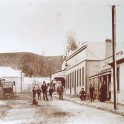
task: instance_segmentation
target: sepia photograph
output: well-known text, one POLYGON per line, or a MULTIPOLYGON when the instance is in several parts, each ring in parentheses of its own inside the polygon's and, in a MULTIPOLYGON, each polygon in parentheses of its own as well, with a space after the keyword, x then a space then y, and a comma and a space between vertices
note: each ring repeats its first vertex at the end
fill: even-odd
POLYGON ((0 0, 0 124, 124 124, 124 0, 0 0))

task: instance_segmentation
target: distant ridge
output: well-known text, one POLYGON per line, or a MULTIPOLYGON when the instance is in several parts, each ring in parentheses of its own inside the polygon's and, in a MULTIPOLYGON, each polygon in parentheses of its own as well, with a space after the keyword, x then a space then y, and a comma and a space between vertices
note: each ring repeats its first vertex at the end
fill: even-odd
POLYGON ((0 66, 7 67, 11 67, 15 69, 19 69, 23 71, 22 72, 26 75, 25 76, 33 77, 31 76, 41 76, 43 77, 50 76, 50 72, 51 73, 57 72, 56 71, 61 69, 61 65, 63 61, 63 57, 61 56, 43 56, 36 54, 28 52, 16 52, 12 53, 0 53, 0 66))

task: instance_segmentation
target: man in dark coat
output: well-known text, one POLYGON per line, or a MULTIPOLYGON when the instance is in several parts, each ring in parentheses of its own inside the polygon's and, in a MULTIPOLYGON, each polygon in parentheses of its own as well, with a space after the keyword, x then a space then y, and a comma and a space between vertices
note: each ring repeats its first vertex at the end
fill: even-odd
POLYGON ((59 95, 59 100, 63 100, 63 89, 64 89, 61 82, 60 82, 58 87, 57 88, 57 92, 59 95))
POLYGON ((35 98, 36 98, 36 92, 37 92, 35 88, 34 86, 32 91, 33 93, 33 102, 32 100, 33 105, 37 105, 38 103, 35 98))
POLYGON ((43 83, 41 87, 43 94, 43 98, 44 100, 48 100, 47 93, 47 86, 44 80, 43 83))
POLYGON ((34 86, 32 91, 33 93, 33 97, 35 100, 36 94, 36 90, 34 86))
POLYGON ((79 94, 80 96, 81 102, 83 98, 84 102, 85 101, 86 95, 86 91, 85 93, 84 88, 82 88, 79 94))
POLYGON ((38 99, 39 100, 41 100, 41 89, 38 87, 37 91, 38 99))
POLYGON ((100 89, 100 101, 103 102, 106 100, 106 88, 104 84, 105 83, 102 83, 100 89))
POLYGON ((93 98, 94 94, 94 90, 95 91, 93 86, 91 85, 89 89, 91 102, 94 101, 94 96, 93 98))
POLYGON ((49 95, 51 98, 52 100, 52 95, 54 90, 52 86, 50 86, 49 91, 49 95))

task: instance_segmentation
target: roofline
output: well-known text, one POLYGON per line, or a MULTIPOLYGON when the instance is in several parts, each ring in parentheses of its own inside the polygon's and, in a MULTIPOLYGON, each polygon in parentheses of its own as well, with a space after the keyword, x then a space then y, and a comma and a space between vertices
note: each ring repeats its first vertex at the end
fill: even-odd
MULTIPOLYGON (((116 61, 117 64, 123 63, 124 62, 124 58, 121 59, 116 61)), ((113 66, 113 62, 112 62, 107 65, 113 66)))
MULTIPOLYGON (((108 57, 101 60, 103 61, 107 59, 114 57, 112 55, 108 57)), ((122 52, 123 54, 124 51, 122 50, 118 52, 117 51, 116 56, 120 53, 122 52)))
POLYGON ((51 74, 55 74, 59 72, 64 72, 66 70, 59 70, 53 73, 51 74))
POLYGON ((83 45, 83 46, 76 50, 76 51, 66 58, 66 60, 69 60, 79 53, 81 51, 87 48, 87 45, 83 45))
POLYGON ((4 76, 1 78, 5 78, 3 79, 8 78, 23 78, 25 77, 17 76, 4 76))

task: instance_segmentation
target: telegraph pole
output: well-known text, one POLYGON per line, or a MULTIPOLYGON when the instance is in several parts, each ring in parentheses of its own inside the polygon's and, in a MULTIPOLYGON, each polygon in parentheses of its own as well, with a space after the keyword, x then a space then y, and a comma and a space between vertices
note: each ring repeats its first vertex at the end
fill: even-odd
POLYGON ((113 5, 112 8, 112 46, 113 50, 112 48, 113 56, 113 82, 114 96, 114 109, 117 109, 117 75, 116 60, 116 16, 115 5, 113 5))

